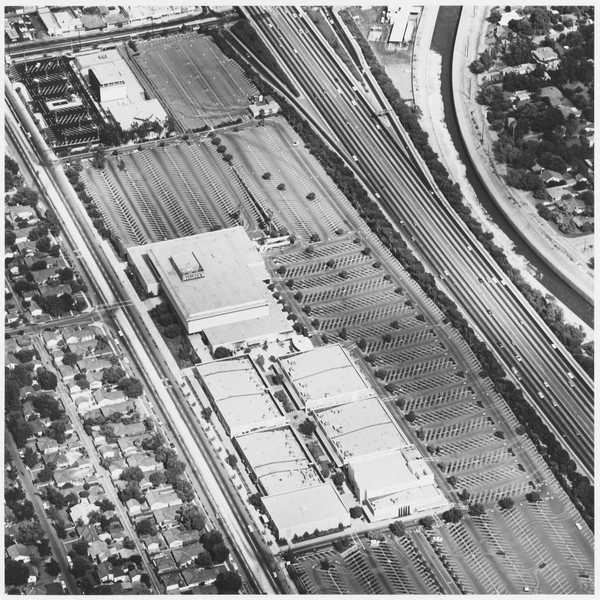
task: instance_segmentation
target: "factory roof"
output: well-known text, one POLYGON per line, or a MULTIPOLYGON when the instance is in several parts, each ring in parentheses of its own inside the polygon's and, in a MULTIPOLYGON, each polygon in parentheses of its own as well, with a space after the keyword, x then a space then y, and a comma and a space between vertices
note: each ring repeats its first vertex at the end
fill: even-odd
POLYGON ((198 365, 195 370, 204 382, 223 417, 234 434, 263 421, 267 422, 282 417, 281 413, 249 359, 245 357, 212 362, 198 365))
POLYGON ((205 327, 203 331, 210 345, 214 348, 221 346, 229 346, 243 341, 250 342, 262 341, 272 335, 289 334, 293 331, 293 324, 287 317, 281 306, 272 296, 268 294, 267 301, 269 311, 267 316, 261 316, 232 323, 205 327))
POLYGON ((119 124, 123 130, 127 130, 131 128, 132 124, 139 124, 146 121, 164 121, 167 115, 161 104, 156 98, 146 100, 142 100, 129 104, 111 104, 109 109, 113 117, 119 124))
POLYGON ((338 495, 330 484, 325 483, 319 485, 299 489, 291 492, 270 496, 262 497, 264 506, 280 532, 292 530, 297 532, 301 535, 304 531, 312 532, 316 523, 328 521, 332 523, 348 523, 348 512, 338 495))
POLYGON ((394 493, 398 493, 409 489, 432 485, 434 481, 433 473, 424 460, 409 460, 402 451, 398 450, 384 454, 375 454, 363 457, 351 459, 349 463, 355 480, 361 489, 366 491, 369 498, 373 498, 394 493))
POLYGON ((316 416, 324 429, 327 436, 334 446, 343 462, 352 457, 361 456, 393 450, 407 446, 408 441, 391 419, 379 400, 375 398, 369 398, 349 403, 342 404, 316 411, 316 416))
POLYGON ((233 307, 237 310, 266 306, 268 291, 262 280, 269 278, 256 247, 247 235, 243 227, 234 227, 146 245, 148 256, 158 272, 163 286, 168 287, 174 300, 179 306, 180 311, 188 320, 223 314, 233 307), (172 256, 187 252, 193 252, 202 266, 205 275, 201 278, 182 281, 171 260, 172 256))
POLYGON ((100 85, 125 85, 125 77, 122 73, 118 63, 99 63, 95 65, 91 69, 93 72, 100 85))
POLYGON ((278 429, 256 432, 236 438, 238 444, 264 488, 267 494, 279 494, 319 484, 320 480, 310 463, 303 449, 288 426, 278 429))
POLYGON ((342 398, 347 402, 374 395, 373 390, 346 351, 339 345, 327 345, 304 352, 281 358, 280 363, 282 367, 288 374, 305 405, 325 404, 339 402, 342 398))

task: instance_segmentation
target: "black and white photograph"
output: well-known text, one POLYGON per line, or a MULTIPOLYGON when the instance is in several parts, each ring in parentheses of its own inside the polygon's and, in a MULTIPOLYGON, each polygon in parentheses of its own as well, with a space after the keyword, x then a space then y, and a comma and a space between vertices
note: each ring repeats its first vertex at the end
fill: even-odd
POLYGON ((398 4, 167 5, 156 1, 151 5, 4 5, 4 512, 4 594, 32 596, 275 595, 502 595, 595 595, 594 544, 594 210, 595 6, 591 5, 398 4))

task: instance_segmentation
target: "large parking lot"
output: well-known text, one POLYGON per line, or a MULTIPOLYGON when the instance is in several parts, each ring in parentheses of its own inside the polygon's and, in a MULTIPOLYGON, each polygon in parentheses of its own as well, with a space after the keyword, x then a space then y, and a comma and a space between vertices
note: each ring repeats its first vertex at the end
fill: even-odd
POLYGON ((135 60, 160 99, 185 130, 197 130, 207 127, 215 127, 221 123, 234 121, 247 113, 249 102, 248 98, 257 93, 255 86, 246 78, 238 64, 225 56, 209 37, 200 36, 196 33, 161 38, 140 42, 135 60))
POLYGON ((380 540, 371 540, 354 536, 350 547, 341 553, 331 548, 308 553, 300 557, 294 567, 297 579, 304 593, 315 594, 440 594, 442 590, 409 536, 399 539, 387 534, 380 540))
POLYGON ((283 231, 294 233, 301 242, 307 242, 315 233, 321 239, 334 239, 348 224, 334 207, 340 193, 316 161, 303 146, 294 146, 294 133, 288 125, 279 119, 269 119, 262 128, 250 125, 221 132, 214 138, 195 138, 140 151, 132 149, 117 156, 107 155, 104 169, 93 168, 86 160, 82 174, 82 180, 109 226, 126 247, 185 236, 243 223, 250 233, 260 234, 259 228, 272 228, 273 235, 283 231), (232 155, 231 165, 222 159, 221 145, 232 155), (304 198, 311 190, 317 195, 313 202, 304 198), (261 177, 266 171, 272 174, 268 180, 261 177), (276 189, 285 181, 285 190, 276 189))
POLYGON ((49 145, 59 154, 65 153, 72 148, 93 145, 99 141, 99 128, 102 124, 103 120, 88 92, 74 72, 67 58, 63 57, 13 64, 10 68, 12 80, 22 82, 31 98, 30 109, 49 145), (65 107, 50 108, 55 101, 65 102, 65 107))

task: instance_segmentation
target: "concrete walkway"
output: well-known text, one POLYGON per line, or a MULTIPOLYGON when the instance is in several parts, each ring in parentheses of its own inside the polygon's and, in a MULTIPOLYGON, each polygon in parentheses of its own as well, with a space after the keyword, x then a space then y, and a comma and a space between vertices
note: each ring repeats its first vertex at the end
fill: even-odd
MULTIPOLYGON (((428 133, 430 146, 437 153, 453 180, 459 185, 466 203, 471 210, 474 217, 482 224, 484 231, 491 231, 494 235, 494 242, 503 249, 511 266, 519 270, 524 280, 535 289, 546 295, 548 291, 540 280, 535 277, 535 267, 524 257, 515 251, 513 241, 495 223, 479 200, 467 177, 466 168, 459 155, 445 123, 445 115, 441 92, 441 55, 431 50, 431 44, 438 13, 438 6, 425 6, 419 24, 415 40, 413 63, 414 79, 413 83, 415 103, 420 110, 419 121, 424 131, 428 133)), ((566 321, 582 327, 588 339, 593 339, 593 330, 567 307, 557 300, 564 313, 566 321)))
POLYGON ((490 142, 486 133, 487 129, 482 107, 474 101, 478 88, 477 77, 469 71, 468 66, 485 47, 484 39, 488 6, 468 6, 462 10, 456 38, 453 57, 452 78, 455 108, 461 133, 472 161, 482 181, 499 208, 536 253, 570 286, 589 301, 593 302, 593 272, 586 264, 583 256, 574 252, 569 238, 561 239, 561 235, 554 230, 551 224, 541 218, 528 194, 507 186, 498 173, 491 157, 490 142))

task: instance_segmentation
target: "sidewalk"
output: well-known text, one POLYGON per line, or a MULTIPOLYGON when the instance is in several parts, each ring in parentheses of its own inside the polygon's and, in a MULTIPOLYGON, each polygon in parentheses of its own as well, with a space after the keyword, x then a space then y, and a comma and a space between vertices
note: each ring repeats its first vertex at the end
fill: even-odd
MULTIPOLYGON (((413 61, 415 104, 420 110, 419 121, 424 131, 428 133, 430 146, 437 153, 453 180, 459 185, 466 203, 474 216, 482 225, 484 230, 491 231, 494 235, 494 242, 503 249, 511 266, 519 270, 524 280, 535 289, 546 295, 548 291, 540 280, 535 277, 535 268, 521 255, 514 251, 514 243, 495 223, 480 202, 467 177, 466 168, 456 149, 445 123, 444 107, 441 95, 441 55, 430 49, 438 11, 436 6, 425 6, 420 20, 415 42, 413 61)), ((557 303, 563 311, 567 322, 582 326, 588 339, 593 339, 593 330, 557 299, 557 303)))
POLYGON ((475 100, 478 87, 476 76, 470 73, 468 66, 483 49, 483 39, 487 6, 467 7, 462 11, 454 47, 452 74, 455 108, 459 125, 466 147, 483 183, 505 216, 529 244, 532 250, 570 286, 589 301, 593 303, 593 273, 585 263, 584 258, 573 253, 568 242, 564 242, 550 224, 539 216, 528 194, 508 187, 496 171, 495 166, 489 156, 489 141, 484 138, 482 146, 477 134, 485 124, 483 112, 475 100))

